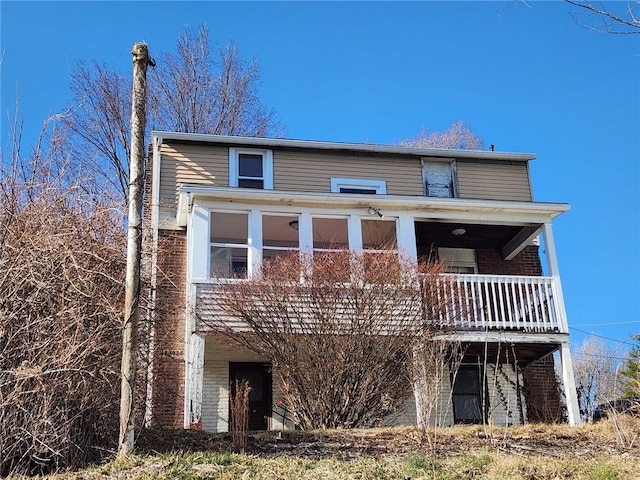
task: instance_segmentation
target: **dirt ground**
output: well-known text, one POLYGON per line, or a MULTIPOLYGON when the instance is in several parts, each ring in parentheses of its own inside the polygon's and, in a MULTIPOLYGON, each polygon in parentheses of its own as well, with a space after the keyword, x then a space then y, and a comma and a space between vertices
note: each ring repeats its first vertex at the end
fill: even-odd
MULTIPOLYGON (((426 431, 413 427, 404 427, 380 429, 340 430, 309 432, 294 431, 286 432, 261 432, 249 433, 246 452, 263 457, 292 456, 309 459, 337 458, 346 460, 365 456, 377 458, 384 456, 406 455, 415 452, 423 452, 438 458, 445 458, 464 454, 473 450, 488 448, 523 456, 543 456, 572 459, 587 459, 611 455, 636 460, 640 460, 640 421, 636 418, 620 418, 615 421, 607 420, 577 427, 534 424, 516 427, 462 426, 426 431)), ((231 438, 230 434, 213 434, 197 431, 151 431, 143 431, 137 442, 137 452, 144 454, 208 451, 231 451, 231 438)))

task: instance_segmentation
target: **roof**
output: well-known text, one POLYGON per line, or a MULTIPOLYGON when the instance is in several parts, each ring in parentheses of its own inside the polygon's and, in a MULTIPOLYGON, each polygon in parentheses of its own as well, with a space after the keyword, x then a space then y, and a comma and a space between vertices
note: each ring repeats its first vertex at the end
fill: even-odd
POLYGON ((504 161, 514 161, 525 162, 536 158, 536 154, 526 153, 498 152, 492 151, 425 148, 407 147, 392 145, 384 145, 321 141, 258 137, 233 136, 159 131, 154 130, 151 135, 167 140, 175 140, 183 142, 194 142, 249 146, 254 147, 266 147, 270 148, 277 147, 358 152, 446 158, 462 158, 504 161))

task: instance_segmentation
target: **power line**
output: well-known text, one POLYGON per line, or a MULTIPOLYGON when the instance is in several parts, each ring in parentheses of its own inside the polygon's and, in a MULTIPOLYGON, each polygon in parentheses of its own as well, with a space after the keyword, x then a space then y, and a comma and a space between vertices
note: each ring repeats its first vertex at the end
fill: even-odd
POLYGON ((620 340, 596 334, 571 326, 569 326, 569 328, 580 332, 589 335, 597 337, 611 341, 618 343, 627 344, 625 345, 635 346, 634 344, 627 341, 620 340))
POLYGON ((572 325, 574 326, 582 327, 591 326, 603 326, 616 325, 637 324, 640 326, 640 320, 636 320, 634 321, 613 322, 601 323, 577 324, 572 325))

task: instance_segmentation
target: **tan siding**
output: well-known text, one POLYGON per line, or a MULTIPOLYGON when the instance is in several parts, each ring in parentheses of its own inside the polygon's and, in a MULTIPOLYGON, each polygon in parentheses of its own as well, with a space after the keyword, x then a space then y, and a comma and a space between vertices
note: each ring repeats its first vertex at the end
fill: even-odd
POLYGON ((421 167, 418 159, 408 159, 388 157, 378 157, 352 156, 348 154, 332 153, 289 151, 275 151, 274 152, 274 189, 279 190, 317 192, 330 192, 330 178, 348 178, 386 180, 387 194, 392 195, 423 195, 421 167))
POLYGON ((460 198, 522 201, 532 201, 527 167, 526 163, 508 164, 501 164, 481 162, 469 162, 457 160, 458 191, 460 198))
POLYGON ((179 184, 184 183, 224 186, 228 186, 228 148, 209 145, 190 145, 178 143, 172 144, 164 143, 161 151, 162 157, 160 171, 160 205, 164 208, 175 208, 177 200, 179 184))

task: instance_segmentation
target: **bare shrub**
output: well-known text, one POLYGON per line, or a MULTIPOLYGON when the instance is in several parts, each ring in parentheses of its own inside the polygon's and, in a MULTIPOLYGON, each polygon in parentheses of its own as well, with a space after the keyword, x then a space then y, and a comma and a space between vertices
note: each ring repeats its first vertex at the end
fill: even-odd
POLYGON ((416 343, 429 341, 435 331, 442 331, 447 309, 444 295, 439 295, 442 267, 436 263, 417 267, 391 251, 363 255, 352 252, 334 250, 305 255, 292 252, 265 264, 261 275, 238 283, 220 285, 207 314, 201 316, 212 329, 225 335, 228 340, 258 354, 270 362, 287 404, 291 407, 295 423, 304 428, 352 428, 377 424, 411 395, 412 374, 410 365, 416 343))
POLYGON ((118 216, 110 207, 86 195, 87 190, 74 182, 64 167, 64 159, 55 148, 43 153, 39 149, 24 162, 17 148, 9 159, 4 158, 0 175, 0 453, 0 475, 42 473, 64 468, 76 468, 100 457, 117 439, 117 419, 120 347, 120 324, 124 270, 123 237, 118 216))
POLYGON ((236 380, 231 389, 230 402, 231 417, 230 420, 230 428, 232 435, 232 443, 231 448, 236 452, 244 452, 247 444, 247 433, 249 421, 249 397, 251 388, 247 380, 236 380))

